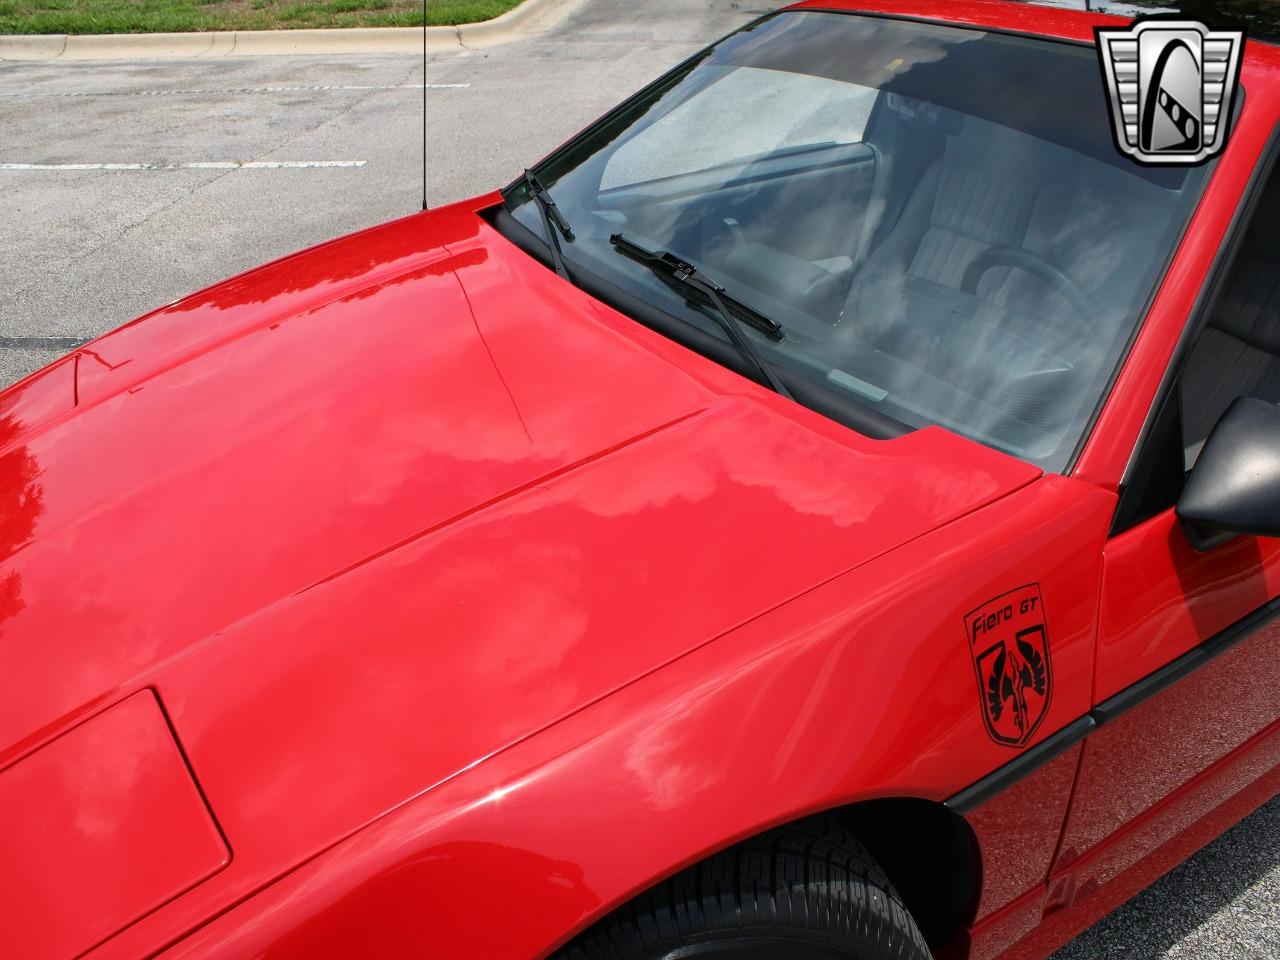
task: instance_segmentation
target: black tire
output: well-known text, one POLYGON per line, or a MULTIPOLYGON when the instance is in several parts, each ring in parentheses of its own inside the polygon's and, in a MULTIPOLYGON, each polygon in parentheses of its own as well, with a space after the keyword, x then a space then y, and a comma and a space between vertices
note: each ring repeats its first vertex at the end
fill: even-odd
POLYGON ((553 960, 931 960, 922 935, 885 874, 852 835, 829 817, 817 816, 782 827, 714 855, 659 884, 590 927, 553 956, 553 960))

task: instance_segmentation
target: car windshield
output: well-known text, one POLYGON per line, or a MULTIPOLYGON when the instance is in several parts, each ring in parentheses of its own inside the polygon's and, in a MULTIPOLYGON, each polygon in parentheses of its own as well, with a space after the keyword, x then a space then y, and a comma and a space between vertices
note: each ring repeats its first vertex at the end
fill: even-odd
MULTIPOLYGON (((813 386, 796 398, 832 395, 910 428, 936 424, 1058 472, 1067 468, 1198 199, 1205 168, 1143 168, 1115 149, 1095 48, 941 25, 821 11, 796 11, 767 16, 692 59, 537 165, 537 180, 571 230, 554 233, 571 276, 591 277, 614 305, 641 305, 729 344, 716 302, 633 250, 667 253, 771 325, 743 322, 749 312, 729 307, 754 352, 786 383, 813 386)), ((545 243, 548 227, 527 179, 506 191, 507 207, 522 227, 545 243)))

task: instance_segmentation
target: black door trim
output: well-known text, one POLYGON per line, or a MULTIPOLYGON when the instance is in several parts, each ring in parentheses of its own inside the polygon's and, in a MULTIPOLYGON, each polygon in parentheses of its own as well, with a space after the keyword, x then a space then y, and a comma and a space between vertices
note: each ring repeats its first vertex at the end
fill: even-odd
POLYGON ((1052 760, 1098 729, 1211 662, 1280 617, 1280 598, 1278 596, 1174 660, 1098 704, 1094 708, 1007 763, 945 801, 944 805, 963 816, 1052 760))
POLYGON ((1095 706, 1090 714, 1099 727, 1117 718, 1234 647, 1246 638, 1280 617, 1280 596, 1265 604, 1224 630, 1142 679, 1095 706))
POLYGON ((1085 714, 1024 752, 1016 758, 944 802, 945 806, 962 815, 966 814, 1052 760, 1082 740, 1097 727, 1097 723, 1091 714, 1085 714))

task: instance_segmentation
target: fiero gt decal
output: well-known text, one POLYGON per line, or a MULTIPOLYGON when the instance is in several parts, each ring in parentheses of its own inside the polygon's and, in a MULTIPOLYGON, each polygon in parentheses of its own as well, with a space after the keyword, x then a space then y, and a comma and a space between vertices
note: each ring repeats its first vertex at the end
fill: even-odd
POLYGON ((989 734, 997 743, 1022 747, 1029 741, 1047 712, 1052 694, 1051 659, 1042 598, 1038 584, 1027 584, 993 599, 966 615, 966 628, 976 673, 983 718, 989 734))

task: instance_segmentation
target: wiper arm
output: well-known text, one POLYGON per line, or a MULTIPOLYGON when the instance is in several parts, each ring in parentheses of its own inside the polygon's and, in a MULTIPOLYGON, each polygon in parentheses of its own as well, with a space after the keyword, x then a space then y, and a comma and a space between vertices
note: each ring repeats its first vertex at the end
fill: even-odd
POLYGON ((555 269, 564 280, 570 280, 553 224, 567 242, 575 239, 572 229, 557 207, 554 200, 532 171, 525 169, 523 178, 532 198, 538 207, 555 269))
POLYGON ((732 297, 726 292, 724 287, 699 274, 695 267, 669 251, 651 251, 631 241, 620 233, 610 236, 610 243, 621 253, 647 266, 663 279, 687 292, 695 292, 713 308, 713 317, 724 330, 733 345, 754 364, 769 386, 776 392, 789 399, 795 399, 773 370, 772 366, 764 360, 738 326, 738 322, 746 322, 774 340, 782 340, 783 332, 781 325, 732 297))

